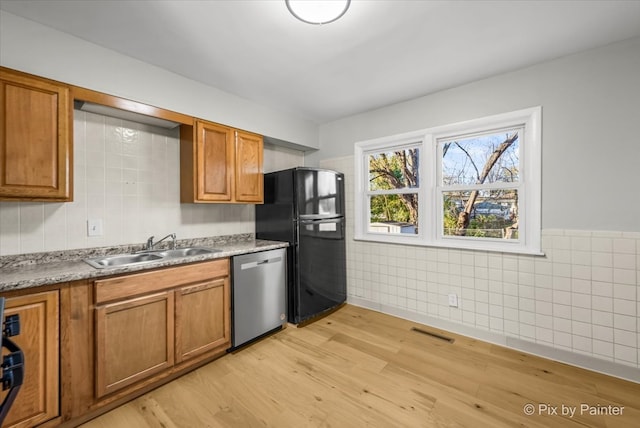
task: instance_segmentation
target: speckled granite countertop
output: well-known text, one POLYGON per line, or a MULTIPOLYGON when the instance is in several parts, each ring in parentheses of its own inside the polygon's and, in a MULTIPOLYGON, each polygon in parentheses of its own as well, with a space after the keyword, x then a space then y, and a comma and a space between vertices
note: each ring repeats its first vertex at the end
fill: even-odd
POLYGON ((250 234, 225 236, 183 240, 177 240, 177 248, 197 246, 215 248, 222 251, 209 254, 177 258, 166 259, 137 265, 97 269, 84 262, 83 259, 105 255, 124 254, 132 253, 143 249, 143 245, 132 245, 73 250, 14 255, 0 257, 0 292, 3 292, 64 282, 115 275, 195 262, 229 257, 237 255, 269 250, 288 246, 287 242, 256 240, 250 234))

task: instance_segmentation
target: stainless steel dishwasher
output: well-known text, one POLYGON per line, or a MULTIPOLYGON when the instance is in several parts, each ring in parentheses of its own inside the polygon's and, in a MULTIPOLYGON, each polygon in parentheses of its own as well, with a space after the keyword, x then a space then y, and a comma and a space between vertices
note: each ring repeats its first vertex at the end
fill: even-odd
POLYGON ((286 324, 287 317, 286 310, 286 248, 247 254, 233 257, 232 286, 232 349, 237 348, 259 337, 282 327, 286 324))

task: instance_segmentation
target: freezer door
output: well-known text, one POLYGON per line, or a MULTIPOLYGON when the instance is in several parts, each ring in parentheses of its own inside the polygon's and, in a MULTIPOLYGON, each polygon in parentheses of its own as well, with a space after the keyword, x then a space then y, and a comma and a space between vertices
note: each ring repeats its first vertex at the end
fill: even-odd
POLYGON ((271 240, 286 241, 292 243, 295 241, 295 225, 294 221, 295 217, 294 192, 294 169, 287 170, 269 173, 264 175, 264 204, 259 204, 255 206, 255 216, 256 238, 260 239, 271 240))
POLYGON ((333 217, 344 216, 344 178, 343 174, 331 170, 313 169, 298 169, 296 172, 296 194, 298 215, 300 219, 316 217, 333 217))
POLYGON ((346 301, 346 255, 344 235, 344 218, 335 218, 331 219, 301 220, 299 224, 299 240, 297 248, 297 258, 299 281, 299 286, 294 288, 294 318, 291 322, 298 323, 332 308, 346 301))

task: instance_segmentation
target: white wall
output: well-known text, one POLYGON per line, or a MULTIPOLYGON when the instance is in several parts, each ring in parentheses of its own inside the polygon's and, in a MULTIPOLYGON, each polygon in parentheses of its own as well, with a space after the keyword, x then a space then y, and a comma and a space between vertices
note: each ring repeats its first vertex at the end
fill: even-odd
POLYGON ((320 126, 321 151, 306 156, 306 162, 342 171, 346 177, 348 298, 349 302, 421 322, 640 382, 640 200, 637 186, 640 181, 640 147, 637 129, 640 112, 640 38, 560 59, 320 126), (541 104, 543 113, 543 217, 542 246, 545 257, 384 244, 353 240, 354 159, 353 142, 529 107, 541 104), (460 296, 460 308, 450 308, 447 299, 449 292, 460 296))
POLYGON ((315 123, 296 117, 292 114, 274 110, 200 83, 169 72, 31 21, 0 10, 0 65, 82 87, 87 88, 221 123, 311 148, 318 148, 318 131, 315 123))
POLYGON ((305 157, 304 152, 271 144, 264 143, 265 150, 264 159, 264 172, 266 173, 299 166, 305 166, 305 157))
MULTIPOLYGON (((163 129, 75 110, 74 127, 74 201, 70 203, 30 202, 0 202, 0 256, 4 255, 70 249, 144 243, 148 237, 154 235, 158 239, 174 231, 180 239, 248 233, 254 233, 254 206, 247 204, 180 204, 179 147, 179 131, 163 129), (92 237, 86 236, 88 219, 102 219, 104 235, 92 237)), ((279 169, 300 165, 305 161, 302 152, 268 146, 264 150, 265 167, 279 169)))
POLYGON ((630 40, 545 63, 388 107, 325 124, 320 127, 320 151, 307 156, 307 165, 315 165, 322 159, 352 155, 354 142, 536 106, 542 106, 543 146, 543 184, 542 223, 544 228, 592 230, 640 231, 640 200, 634 185, 640 182, 640 149, 637 127, 640 114, 640 37, 630 40))

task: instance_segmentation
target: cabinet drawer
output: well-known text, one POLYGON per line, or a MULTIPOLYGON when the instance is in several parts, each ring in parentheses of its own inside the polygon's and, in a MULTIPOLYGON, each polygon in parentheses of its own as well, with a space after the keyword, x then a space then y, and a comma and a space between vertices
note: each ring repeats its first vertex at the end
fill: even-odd
POLYGON ((95 281, 95 303, 98 304, 119 299, 128 298, 132 296, 145 294, 205 280, 229 275, 229 260, 225 258, 206 262, 134 274, 102 280, 95 281))

